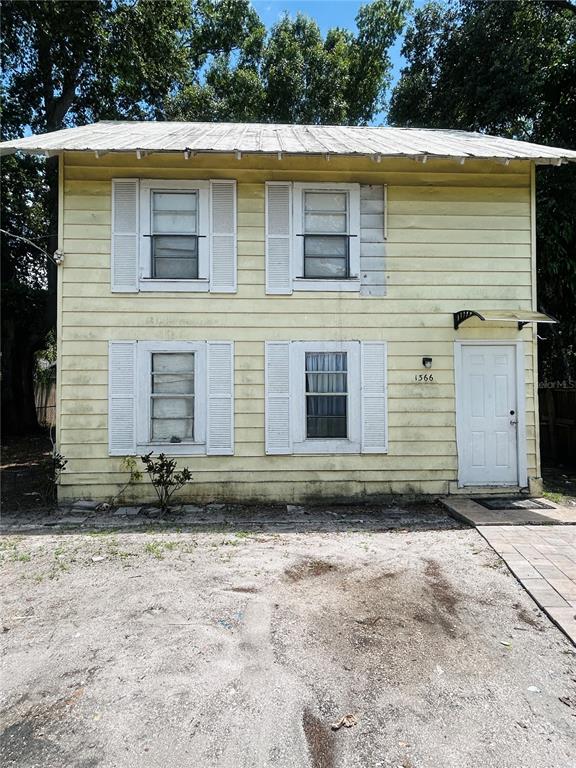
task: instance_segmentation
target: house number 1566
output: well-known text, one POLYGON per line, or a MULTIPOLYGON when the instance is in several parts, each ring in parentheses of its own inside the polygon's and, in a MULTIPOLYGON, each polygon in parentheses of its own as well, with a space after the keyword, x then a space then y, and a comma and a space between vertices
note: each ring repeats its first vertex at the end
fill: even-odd
POLYGON ((420 373, 419 374, 415 374, 414 379, 417 382, 432 382, 434 381, 433 374, 427 374, 429 373, 424 374, 420 373))

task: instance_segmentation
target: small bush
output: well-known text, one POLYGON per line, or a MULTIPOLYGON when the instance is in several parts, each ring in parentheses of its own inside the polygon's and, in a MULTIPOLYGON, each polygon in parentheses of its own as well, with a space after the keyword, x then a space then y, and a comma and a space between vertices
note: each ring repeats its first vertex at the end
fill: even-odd
POLYGON ((183 487, 184 485, 192 480, 192 476, 190 470, 186 468, 176 471, 176 459, 169 459, 166 455, 162 453, 155 459, 152 458, 153 452, 141 457, 159 500, 161 510, 166 511, 169 507, 170 500, 174 493, 183 487))

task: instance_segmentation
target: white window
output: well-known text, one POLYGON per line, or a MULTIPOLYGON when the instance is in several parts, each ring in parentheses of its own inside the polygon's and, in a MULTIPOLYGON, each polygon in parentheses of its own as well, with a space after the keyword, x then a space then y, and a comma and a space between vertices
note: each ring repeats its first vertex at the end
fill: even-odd
POLYGON ((382 342, 268 342, 266 348, 266 453, 290 454, 387 452, 386 391, 386 344, 382 342))
POLYGON ((140 290, 184 290, 188 291, 209 290, 209 182, 182 181, 178 182, 145 180, 140 183, 140 290))
POLYGON ((206 432, 206 363, 205 344, 200 342, 139 342, 138 347, 137 430, 137 446, 155 448, 159 451, 169 448, 173 452, 190 454, 205 452, 206 432))
POLYGON ((294 183, 294 241, 293 252, 294 256, 293 273, 295 290, 359 290, 360 284, 359 270, 360 232, 360 205, 359 184, 314 184, 294 183))
POLYGON ((112 187, 111 288, 113 292, 162 291, 208 291, 220 293, 232 293, 236 291, 236 183, 232 180, 193 181, 185 180, 113 179, 112 187))
POLYGON ((228 341, 110 341, 109 346, 109 413, 108 426, 110 455, 133 455, 151 451, 173 455, 232 455, 234 451, 234 362, 233 343, 228 341))
POLYGON ((360 420, 359 397, 360 391, 359 342, 325 342, 319 343, 295 342, 292 347, 293 417, 294 430, 293 445, 294 453, 343 453, 360 451, 360 420))

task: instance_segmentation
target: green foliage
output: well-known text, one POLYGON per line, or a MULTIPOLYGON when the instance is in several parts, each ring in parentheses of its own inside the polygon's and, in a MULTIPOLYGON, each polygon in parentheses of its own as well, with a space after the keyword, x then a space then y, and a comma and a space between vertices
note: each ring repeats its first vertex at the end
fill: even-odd
POLYGON ((166 114, 169 119, 190 120, 228 120, 297 123, 364 124, 382 110, 391 67, 388 51, 402 28, 412 0, 377 0, 361 7, 356 18, 357 34, 338 28, 330 29, 323 38, 317 23, 299 12, 294 19, 285 14, 267 33, 247 0, 204 1, 196 4, 191 42, 193 61, 204 69, 191 68, 187 79, 168 102, 166 114))
MULTIPOLYGON (((390 123, 407 126, 452 128, 485 132, 566 148, 576 149, 576 4, 551 0, 510 0, 506 2, 486 2, 482 0, 462 0, 448 5, 431 2, 416 11, 406 34, 402 52, 408 61, 391 99, 390 123)), ((541 380, 576 381, 576 166, 559 168, 539 167, 537 171, 537 229, 539 306, 560 320, 560 325, 538 328, 544 338, 539 349, 541 380)))
POLYGON ((141 457, 159 500, 161 510, 166 511, 169 507, 170 500, 174 493, 182 488, 186 484, 192 480, 192 476, 188 467, 176 472, 176 460, 168 458, 164 453, 160 453, 157 459, 152 459, 153 451, 141 457))

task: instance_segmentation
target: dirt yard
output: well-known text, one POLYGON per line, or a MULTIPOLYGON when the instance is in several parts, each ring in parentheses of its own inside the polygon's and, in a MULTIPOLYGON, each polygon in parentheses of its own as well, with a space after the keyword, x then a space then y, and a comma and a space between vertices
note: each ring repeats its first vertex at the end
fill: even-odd
POLYGON ((54 532, 2 538, 3 658, 0 762, 4 768, 185 768, 561 768, 576 765, 576 654, 566 638, 545 618, 479 535, 434 511, 407 528, 373 531, 356 524, 347 530, 307 531, 298 528, 255 532, 238 526, 227 529, 77 533, 54 532), (330 725, 350 713, 358 723, 333 732, 330 725))

